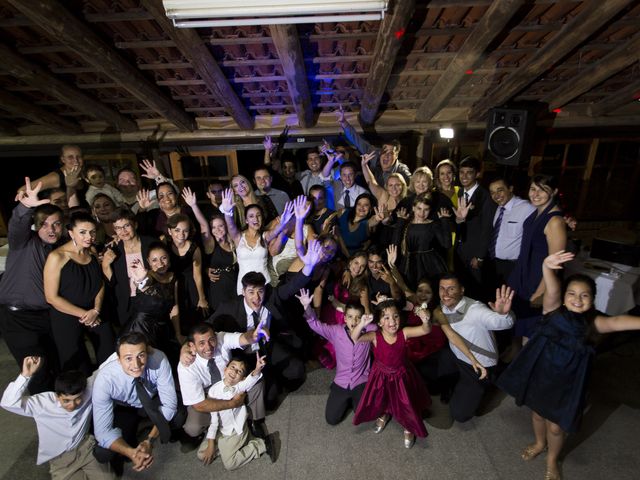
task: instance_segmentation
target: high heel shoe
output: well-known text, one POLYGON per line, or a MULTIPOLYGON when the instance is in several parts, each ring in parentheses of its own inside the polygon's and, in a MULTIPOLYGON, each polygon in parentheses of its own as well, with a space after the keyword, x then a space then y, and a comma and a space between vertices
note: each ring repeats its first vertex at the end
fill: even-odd
POLYGON ((405 430, 404 433, 404 447, 408 449, 412 448, 412 447, 415 443, 416 438, 414 434, 405 430))
POLYGON ((375 433, 377 434, 384 430, 390 418, 387 414, 377 418, 375 423, 374 432, 375 433))

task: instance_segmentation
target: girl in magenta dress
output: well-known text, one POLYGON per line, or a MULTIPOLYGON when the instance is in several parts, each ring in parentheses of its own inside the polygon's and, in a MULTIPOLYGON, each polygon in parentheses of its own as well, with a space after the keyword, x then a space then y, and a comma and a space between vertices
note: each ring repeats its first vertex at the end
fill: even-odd
POLYGON ((353 330, 352 339, 356 342, 373 342, 374 360, 366 387, 360 401, 353 420, 354 425, 369 421, 376 420, 374 431, 379 434, 385 427, 390 418, 394 417, 404 428, 404 447, 412 448, 416 437, 427 437, 427 431, 422 420, 422 413, 431 406, 431 399, 425 385, 407 355, 406 339, 428 334, 431 328, 429 322, 430 315, 427 309, 419 309, 417 313, 423 323, 419 326, 400 328, 400 312, 393 301, 383 300, 378 305, 379 312, 378 331, 361 334, 363 329, 373 320, 373 315, 363 315, 359 328, 353 330))

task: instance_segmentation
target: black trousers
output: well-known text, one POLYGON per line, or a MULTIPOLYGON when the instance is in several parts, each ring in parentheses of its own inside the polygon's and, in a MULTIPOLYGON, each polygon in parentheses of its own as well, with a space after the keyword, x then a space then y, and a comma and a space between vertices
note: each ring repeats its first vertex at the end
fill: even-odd
POLYGON ((449 378, 454 384, 449 406, 451 415, 454 420, 460 422, 465 422, 473 418, 482 400, 487 389, 490 385, 495 377, 495 367, 491 367, 487 368, 488 375, 485 379, 480 380, 478 375, 470 364, 460 360, 451 352, 451 355, 442 355, 439 367, 441 374, 449 378))
MULTIPOLYGON (((143 408, 138 408, 114 404, 114 415, 113 426, 121 430, 123 440, 130 446, 134 448, 139 444, 138 437, 138 431, 141 421, 148 418, 146 413, 143 408)), ((116 452, 96 445, 94 449, 94 455, 99 462, 106 463, 120 457, 116 452)), ((185 407, 179 403, 178 409, 175 416, 169 422, 172 431, 180 429, 184 425, 187 415, 187 411, 185 407)), ((156 406, 159 407, 159 397, 157 396, 152 399, 156 402, 156 406)))
POLYGON ((24 358, 30 356, 38 356, 42 358, 44 363, 29 381, 29 391, 32 395, 53 389, 53 384, 58 368, 58 361, 56 347, 51 335, 51 323, 49 310, 14 310, 3 304, 0 308, 0 330, 5 338, 7 346, 21 370, 24 358))
POLYGON ((365 382, 351 389, 345 389, 332 382, 330 387, 330 391, 325 410, 325 416, 326 422, 330 425, 338 425, 345 417, 347 410, 351 407, 355 412, 367 382, 365 382))
POLYGON ((67 315, 63 315, 57 312, 52 315, 51 330, 58 352, 61 371, 74 370, 81 370, 89 377, 94 369, 87 351, 84 341, 85 332, 91 341, 96 353, 96 358, 98 365, 105 361, 115 350, 115 337, 111 326, 107 321, 96 327, 90 328, 80 323, 77 318, 67 315))
MULTIPOLYGON (((303 383, 305 376, 305 370, 304 363, 299 354, 302 347, 302 342, 298 336, 291 332, 282 332, 271 338, 269 355, 267 359, 267 366, 264 371, 265 383, 265 401, 267 408, 271 409, 275 405, 279 393, 285 389, 291 390, 295 390, 303 383)), ((252 360, 255 362, 255 355, 252 360)))
POLYGON ((454 267, 455 273, 458 277, 462 285, 465 289, 465 296, 482 301, 486 301, 487 292, 483 282, 483 269, 482 267, 475 269, 471 267, 471 258, 462 257, 458 248, 454 253, 454 267))

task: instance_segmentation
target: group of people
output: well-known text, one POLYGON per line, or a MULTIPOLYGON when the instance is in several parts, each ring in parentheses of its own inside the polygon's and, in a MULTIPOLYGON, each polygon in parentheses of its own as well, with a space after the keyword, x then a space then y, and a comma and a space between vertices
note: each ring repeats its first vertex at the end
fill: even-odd
POLYGON ((156 183, 154 191, 144 190, 134 169, 121 170, 114 185, 108 185, 100 168, 84 164, 79 146, 63 146, 60 170, 21 186, 9 225, 9 257, 0 285, 0 328, 22 372, 3 393, 2 407, 35 418, 40 436, 38 463, 50 462, 52 478, 70 478, 81 470, 87 478, 111 478, 127 458, 138 472, 153 465, 153 443, 177 440, 196 449, 198 459, 208 465, 219 455, 225 467, 233 470, 264 454, 276 461, 275 437, 265 426, 266 411, 276 409, 280 398, 304 383, 306 369, 315 364, 336 370, 324 412, 327 424, 338 425, 353 408, 353 423, 372 422, 375 433, 381 433, 392 417, 403 427, 403 445, 408 448, 427 433, 423 419, 431 404, 431 394, 439 394, 455 421, 466 422, 477 414, 489 387, 495 384, 532 409, 535 441, 521 455, 527 461, 547 450, 545 479, 561 479, 558 457, 566 434, 578 429, 593 348, 603 333, 640 328, 640 318, 629 316, 607 317, 594 309, 595 285, 588 277, 572 276, 562 285, 557 273, 574 255, 567 250, 567 220, 556 200, 557 184, 550 175, 532 177, 527 200, 515 196, 508 178, 493 178, 486 189, 479 181, 481 162, 471 157, 417 168, 413 173, 399 160, 400 144, 391 141, 375 149, 339 113, 338 120, 351 146, 328 144, 307 152, 307 170, 302 171, 265 137, 265 164, 254 171, 255 188, 245 176, 235 174, 228 185, 215 181, 208 186, 206 208, 200 208, 196 193, 185 187, 182 191, 148 159, 139 165, 144 177, 156 183))

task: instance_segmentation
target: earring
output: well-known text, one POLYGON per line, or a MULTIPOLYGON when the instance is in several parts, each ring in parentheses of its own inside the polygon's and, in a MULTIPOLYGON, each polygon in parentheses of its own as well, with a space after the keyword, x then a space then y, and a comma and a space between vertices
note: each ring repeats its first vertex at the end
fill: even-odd
POLYGON ((72 237, 71 239, 74 246, 77 247, 77 244, 74 238, 72 237))

